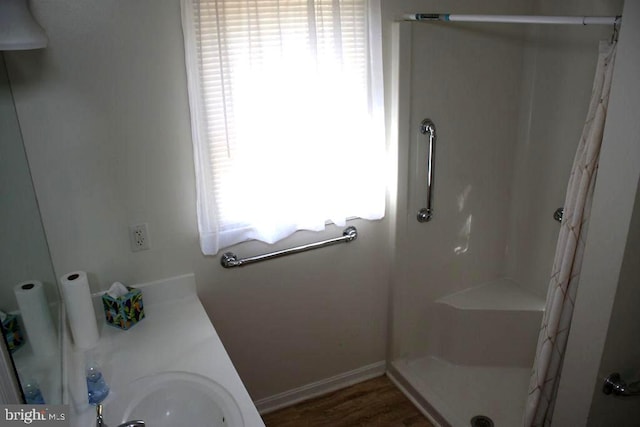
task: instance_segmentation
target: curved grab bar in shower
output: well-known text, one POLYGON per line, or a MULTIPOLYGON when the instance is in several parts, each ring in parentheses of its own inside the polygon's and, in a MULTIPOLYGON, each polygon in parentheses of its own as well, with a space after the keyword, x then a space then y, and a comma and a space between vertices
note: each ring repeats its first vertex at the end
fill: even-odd
POLYGON ((434 170, 434 157, 435 153, 436 131, 435 125, 432 120, 427 118, 422 121, 420 127, 420 133, 424 135, 428 135, 428 145, 427 180, 426 207, 419 210, 417 216, 417 220, 420 222, 427 222, 431 220, 433 215, 432 201, 433 195, 432 197, 434 170))

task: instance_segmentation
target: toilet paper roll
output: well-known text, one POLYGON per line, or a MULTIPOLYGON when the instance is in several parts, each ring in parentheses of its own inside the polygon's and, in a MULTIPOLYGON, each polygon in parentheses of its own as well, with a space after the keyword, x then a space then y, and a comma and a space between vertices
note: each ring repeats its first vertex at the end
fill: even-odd
POLYGON ((95 313, 92 300, 88 279, 86 273, 82 271, 67 273, 60 279, 62 295, 66 308, 66 312, 74 343, 79 349, 89 349, 94 347, 98 343, 99 337, 95 313))
POLYGON ((35 280, 20 283, 14 287, 14 293, 16 297, 22 320, 26 330, 28 341, 31 345, 34 355, 41 358, 52 356, 56 352, 58 345, 58 341, 55 327, 46 297, 43 284, 39 281, 35 280))

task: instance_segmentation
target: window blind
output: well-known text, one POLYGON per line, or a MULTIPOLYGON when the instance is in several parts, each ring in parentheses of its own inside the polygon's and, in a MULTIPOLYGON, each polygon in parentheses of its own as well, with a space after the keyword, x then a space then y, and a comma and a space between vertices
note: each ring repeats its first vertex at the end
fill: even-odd
POLYGON ((198 217, 201 243, 204 254, 214 254, 221 248, 247 239, 257 239, 272 243, 299 229, 322 230, 327 219, 341 225, 348 216, 379 220, 384 214, 384 180, 380 178, 384 155, 384 129, 382 123, 382 95, 379 30, 375 24, 377 7, 364 0, 294 0, 288 1, 182 0, 183 22, 198 195, 198 217))

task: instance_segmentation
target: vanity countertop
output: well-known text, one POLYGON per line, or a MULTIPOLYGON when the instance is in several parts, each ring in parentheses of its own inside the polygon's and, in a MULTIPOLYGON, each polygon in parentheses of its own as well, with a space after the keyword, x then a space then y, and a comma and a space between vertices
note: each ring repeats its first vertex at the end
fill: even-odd
MULTIPOLYGON (((110 399, 129 383, 141 377, 164 372, 185 372, 197 374, 213 380, 228 390, 237 402, 246 427, 264 427, 264 424, 196 294, 195 280, 192 273, 170 279, 134 286, 142 290, 145 316, 139 323, 126 331, 107 325, 101 317, 99 325, 101 334, 99 345, 93 350, 111 392, 104 403, 107 412, 110 399)), ((72 425, 79 427, 93 426, 95 422, 95 409, 86 402, 86 384, 84 380, 84 356, 82 352, 71 349, 67 352, 67 372, 69 399, 72 406, 72 425)), ((95 311, 101 315, 102 309, 100 304, 95 311)))

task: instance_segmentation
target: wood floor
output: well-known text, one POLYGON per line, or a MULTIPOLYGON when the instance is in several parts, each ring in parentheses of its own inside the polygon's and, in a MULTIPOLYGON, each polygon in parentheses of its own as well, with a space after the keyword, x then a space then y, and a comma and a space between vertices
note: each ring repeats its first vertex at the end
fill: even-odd
POLYGON ((267 427, 300 427, 321 426, 340 427, 367 426, 392 427, 396 426, 429 427, 434 427, 397 388, 386 376, 381 376, 329 394, 325 395, 264 415, 263 419, 267 427))

